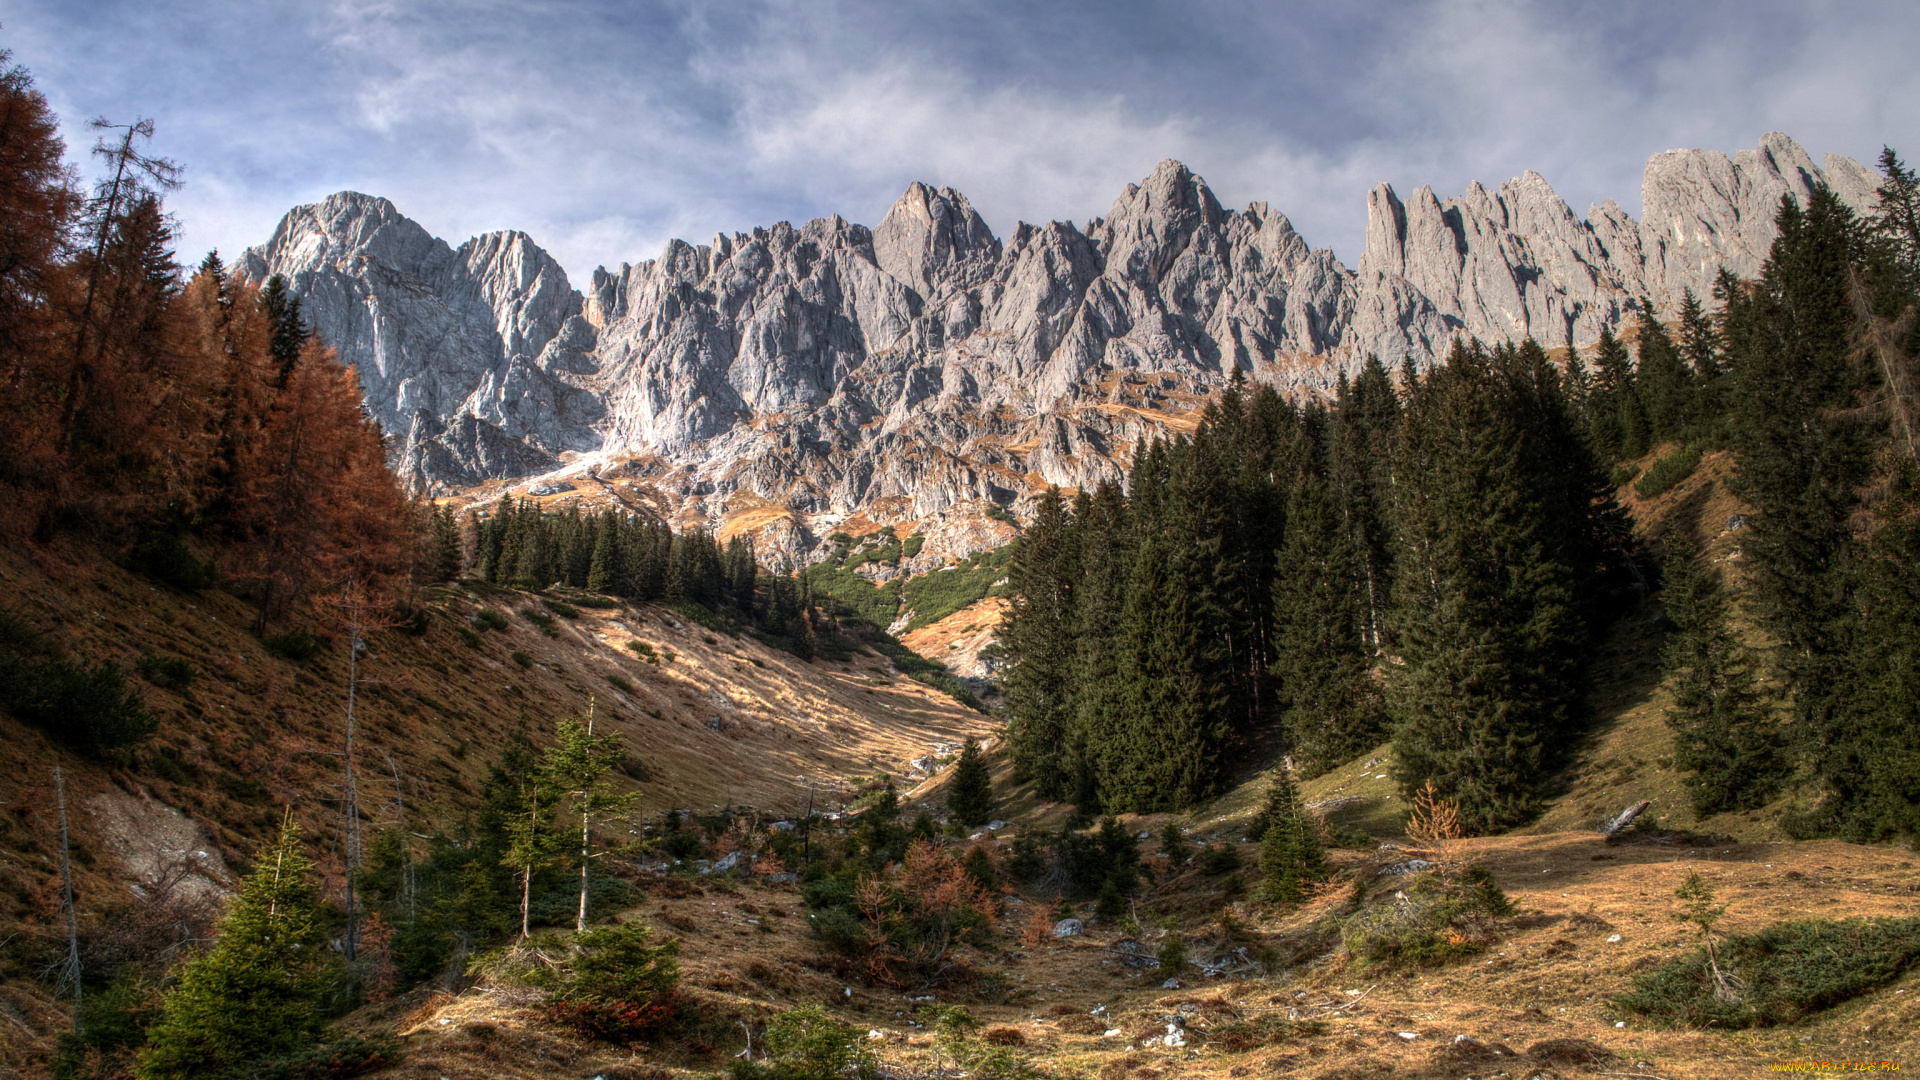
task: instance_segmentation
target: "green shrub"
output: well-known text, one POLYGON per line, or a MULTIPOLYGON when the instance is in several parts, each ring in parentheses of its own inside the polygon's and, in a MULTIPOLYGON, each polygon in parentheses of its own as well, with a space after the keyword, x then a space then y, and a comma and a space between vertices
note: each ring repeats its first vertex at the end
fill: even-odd
POLYGON ((637 921, 616 926, 591 928, 573 937, 574 951, 552 988, 549 1009, 555 1019, 589 1037, 625 1042, 655 1034, 678 1017, 680 1006, 678 999, 678 940, 653 941, 651 928, 637 921))
POLYGON ((1730 1001, 1717 992, 1706 947, 1670 960, 1636 979, 1633 988, 1610 1002, 1619 1013, 1637 1015, 1656 1025, 1738 1029, 1790 1023, 1896 980, 1920 959, 1920 918, 1879 918, 1875 919, 1803 920, 1780 923, 1752 934, 1723 936, 1713 944, 1720 968, 1729 974, 1730 1001))
POLYGON ((609 673, 606 677, 608 683, 617 689, 628 694, 633 694, 634 688, 630 681, 618 673, 609 673))
POLYGON ((262 639, 262 646, 271 655, 282 660, 301 662, 313 658, 326 648, 326 642, 321 637, 305 631, 294 630, 262 639))
POLYGON ((40 728, 53 738, 86 753, 98 754, 137 744, 152 736, 158 728, 159 718, 150 711, 138 691, 128 686, 120 666, 109 660, 91 668, 60 659, 33 661, 10 652, 0 652, 0 702, 22 721, 40 728))
POLYGON ((1616 489, 1623 487, 1632 482, 1640 473, 1639 467, 1631 464, 1623 464, 1614 468, 1609 476, 1609 484, 1616 489))
POLYGON ((133 569, 175 588, 191 591, 209 588, 217 582, 218 576, 211 564, 202 562, 195 557, 177 531, 168 530, 149 532, 131 550, 129 561, 133 569))
POLYGON ((650 662, 657 662, 655 651, 650 643, 636 639, 627 642, 628 648, 650 662))
POLYGON ((1341 924, 1342 943, 1348 952, 1363 961, 1390 966, 1441 964, 1480 952, 1494 938, 1491 929, 1495 921, 1515 914, 1516 908, 1484 868, 1470 865, 1455 875, 1432 871, 1412 875, 1396 893, 1345 918, 1341 924))
POLYGON ((1197 865, 1202 872, 1211 876, 1220 876, 1240 869, 1242 865, 1241 857, 1235 845, 1228 843, 1219 843, 1202 849, 1197 860, 1197 865))
POLYGON ((135 666, 137 672, 156 686, 173 691, 184 691, 189 688, 196 675, 195 665, 181 657, 164 657, 149 651, 143 653, 135 666))
POLYGON ((1188 949, 1184 936, 1176 930, 1168 930, 1156 955, 1158 970, 1169 975, 1176 974, 1188 964, 1188 949))
POLYGON ((511 660, 518 665, 524 668, 531 668, 533 661, 530 655, 521 651, 514 651, 511 655, 511 660))
POLYGON ((765 1060, 757 1062, 737 1061, 729 1067, 733 1080, 839 1080, 851 1076, 866 1080, 877 1073, 874 1059, 853 1027, 834 1018, 820 1005, 795 1006, 776 1015, 768 1025, 764 1038, 765 1060))
POLYGON ((481 631, 506 631, 508 624, 504 615, 495 609, 481 609, 472 618, 472 623, 481 631))
POLYGON ((558 638, 558 629, 551 615, 528 607, 520 613, 529 622, 535 625, 542 633, 550 638, 558 638))
POLYGON ((555 599, 542 598, 541 604, 554 614, 569 619, 577 619, 579 615, 578 609, 572 605, 555 599))
POLYGON ((586 595, 573 598, 572 603, 579 607, 600 610, 610 610, 619 608, 620 604, 616 599, 600 596, 586 595))
POLYGON ((918 555, 924 546, 925 536, 916 534, 904 540, 902 551, 903 557, 910 559, 918 555))
POLYGON ((482 639, 478 633, 466 627, 458 627, 457 632, 461 640, 470 648, 478 649, 482 647, 482 639))
POLYGON ((1702 449, 1696 445, 1689 445, 1656 461, 1634 484, 1634 490, 1640 499, 1650 499, 1665 493, 1687 478, 1696 470, 1702 459, 1702 449))

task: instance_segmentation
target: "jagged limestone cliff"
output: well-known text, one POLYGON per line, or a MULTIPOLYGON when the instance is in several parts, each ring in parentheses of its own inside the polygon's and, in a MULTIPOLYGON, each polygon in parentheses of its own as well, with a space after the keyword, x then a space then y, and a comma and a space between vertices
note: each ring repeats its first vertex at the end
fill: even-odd
POLYGON ((717 522, 750 510, 771 543, 804 558, 818 528, 870 509, 893 519, 937 520, 958 508, 1021 500, 1047 484, 1080 487, 1117 474, 1136 439, 1168 428, 1236 371, 1290 388, 1325 389, 1368 354, 1425 363, 1463 333, 1491 341, 1584 342, 1632 317, 1642 298, 1669 309, 1688 287, 1705 297, 1720 266, 1752 275, 1765 257, 1781 196, 1803 199, 1823 180, 1859 210, 1872 206, 1876 177, 1851 159, 1828 156, 1823 170, 1792 139, 1772 132, 1738 155, 1672 150, 1648 161, 1638 222, 1609 200, 1580 219, 1537 173, 1442 201, 1424 186, 1404 201, 1385 183, 1369 192, 1367 243, 1356 272, 1309 244, 1265 203, 1225 210, 1201 178, 1169 160, 1090 223, 1021 224, 1003 242, 958 191, 914 183, 874 229, 831 217, 719 236, 705 246, 673 241, 658 259, 595 272, 583 295, 524 233, 492 233, 449 248, 382 200, 348 192, 290 212, 267 245, 248 251, 240 268, 253 278, 285 274, 319 332, 360 368, 372 410, 393 435, 397 467, 422 490, 555 471, 645 483, 660 508, 717 522))

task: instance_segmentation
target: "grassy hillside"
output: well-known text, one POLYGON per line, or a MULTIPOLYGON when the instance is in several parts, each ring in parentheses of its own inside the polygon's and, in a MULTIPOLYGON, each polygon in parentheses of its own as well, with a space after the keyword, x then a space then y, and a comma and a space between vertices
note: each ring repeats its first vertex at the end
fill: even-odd
MULTIPOLYGON (((564 716, 585 714, 591 696, 599 723, 623 734, 630 753, 623 782, 637 788, 643 815, 745 804, 791 814, 805 804, 809 787, 826 810, 855 793, 855 778, 902 772, 933 747, 995 730, 992 720, 909 678, 882 654, 862 648, 844 662, 802 661, 751 639, 708 631, 661 606, 593 608, 559 602, 565 618, 532 594, 471 585, 422 593, 423 633, 398 628, 367 634, 358 711, 361 803, 370 828, 397 823, 404 798, 406 831, 425 838, 455 830, 474 804, 489 762, 521 724, 538 738, 564 716), (645 642, 655 662, 630 647, 645 642)), ((328 874, 336 874, 347 655, 341 637, 303 662, 275 657, 249 631, 254 609, 218 589, 183 593, 77 551, 30 555, 0 549, 0 593, 10 614, 70 656, 156 672, 131 681, 160 719, 159 733, 146 744, 99 761, 77 757, 0 709, 0 739, 8 764, 0 778, 0 1001, 11 1002, 16 1022, 0 1026, 0 1071, 23 1068, 66 1023, 40 980, 59 910, 54 764, 66 770, 83 935, 126 905, 130 887, 185 874, 195 891, 222 896, 291 806, 328 874)))

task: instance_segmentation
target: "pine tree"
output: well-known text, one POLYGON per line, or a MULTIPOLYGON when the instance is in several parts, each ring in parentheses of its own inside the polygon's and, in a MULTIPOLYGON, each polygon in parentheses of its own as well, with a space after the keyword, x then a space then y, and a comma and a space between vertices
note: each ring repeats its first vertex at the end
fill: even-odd
POLYGON ((948 810, 955 820, 966 826, 976 826, 986 823, 992 811, 992 785, 987 763, 975 740, 967 739, 955 767, 948 796, 948 810))
POLYGON ((555 745, 547 751, 541 771, 547 787, 570 801, 570 812, 578 816, 580 890, 576 930, 585 931, 587 924, 591 860, 596 856, 592 848, 592 829, 596 820, 603 820, 624 810, 638 797, 636 793, 619 789, 608 777, 627 757, 618 733, 595 734, 592 698, 585 723, 571 719, 562 720, 558 726, 555 745))
POLYGON ((1594 449, 1609 462, 1633 460, 1646 453, 1648 446, 1648 420, 1626 348, 1607 327, 1602 332, 1594 354, 1594 378, 1587 400, 1589 427, 1594 449))
POLYGON ((236 901, 222 920, 214 947, 186 963, 175 986, 163 1000, 161 1017, 151 1030, 137 1070, 144 1080, 185 1080, 219 1074, 246 1064, 302 1049, 317 1040, 326 1029, 321 1005, 327 984, 328 951, 320 897, 310 878, 312 867, 299 848, 299 831, 288 814, 277 843, 247 879, 236 901))
POLYGON ((1507 357, 1498 368, 1479 346, 1456 345, 1446 365, 1435 368, 1410 392, 1402 443, 1409 466, 1398 478, 1400 534, 1398 618, 1401 663, 1388 667, 1389 707, 1395 719, 1396 778, 1409 795, 1432 777, 1459 804, 1468 827, 1486 831, 1519 823, 1538 811, 1543 782, 1573 726, 1580 688, 1577 679, 1586 633, 1575 561, 1593 530, 1586 506, 1570 521, 1567 494, 1585 475, 1572 473, 1543 440, 1541 412, 1566 409, 1556 394, 1541 399, 1538 376, 1520 377, 1507 357))
POLYGON ((1695 419, 1697 385, 1678 347, 1656 316, 1651 302, 1643 299, 1638 331, 1638 357, 1637 382, 1640 398, 1644 403, 1650 444, 1683 437, 1695 419))
POLYGON ((1009 716, 1009 737, 1018 774, 1033 781, 1044 798, 1057 799, 1068 796, 1070 773, 1063 753, 1072 721, 1071 665, 1075 650, 1072 635, 1075 575, 1068 533, 1069 520, 1057 490, 1052 488, 1040 498, 1033 521, 1015 542, 1009 569, 1009 585, 1013 594, 999 637, 1010 662, 1005 679, 1009 716))
POLYGON ((1797 729, 1804 738, 1821 739, 1845 725, 1837 710, 1843 690, 1845 659, 1858 617, 1846 585, 1857 550, 1852 525, 1860 487, 1871 470, 1872 429, 1845 413, 1872 375, 1853 353, 1849 276, 1861 251, 1859 226, 1844 204, 1822 186, 1804 208, 1784 197, 1776 222, 1778 235, 1758 284, 1729 290, 1725 331, 1733 384, 1732 448, 1738 463, 1732 487, 1755 511, 1747 517, 1743 553, 1752 569, 1753 606, 1765 625, 1785 647, 1779 654, 1791 691, 1797 729))
POLYGON ((1663 573, 1665 609, 1675 629, 1663 652, 1664 667, 1672 685, 1673 703, 1667 711, 1667 722, 1675 734, 1674 764, 1689 773, 1684 782, 1697 815, 1756 808, 1774 794, 1788 767, 1780 732, 1758 687, 1753 659, 1729 627, 1726 598, 1720 585, 1698 563, 1698 553, 1684 537, 1671 539, 1663 573))
POLYGON ((1371 672, 1371 650, 1361 634, 1367 610, 1358 551, 1343 525, 1341 509, 1324 478, 1309 474, 1297 483, 1287 516, 1286 541, 1280 552, 1273 586, 1275 657, 1272 668, 1285 709, 1282 718, 1290 742, 1308 775, 1316 774, 1379 744, 1387 731, 1381 693, 1371 672))
POLYGON ((1259 864, 1262 876, 1261 896, 1271 901, 1286 903, 1298 902, 1303 896, 1305 886, 1325 880, 1327 873, 1324 852, 1317 825, 1310 818, 1300 802, 1297 789, 1284 765, 1275 769, 1260 820, 1261 827, 1259 864))

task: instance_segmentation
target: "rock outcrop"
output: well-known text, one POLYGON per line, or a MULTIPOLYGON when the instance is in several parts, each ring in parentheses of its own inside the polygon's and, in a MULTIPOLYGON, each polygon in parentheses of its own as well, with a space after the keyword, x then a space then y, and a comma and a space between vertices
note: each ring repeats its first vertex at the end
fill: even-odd
POLYGON ((1872 206, 1877 177, 1850 159, 1830 157, 1820 169, 1792 139, 1773 133, 1738 155, 1672 150, 1648 161, 1638 222, 1610 200, 1579 218, 1537 173, 1442 201, 1424 186, 1404 201, 1385 183, 1369 192, 1367 244, 1356 272, 1307 242, 1265 203, 1225 210, 1200 176, 1169 160, 1090 223, 1021 224, 1003 242, 958 191, 914 183, 873 230, 836 216, 715 237, 708 245, 672 241, 658 259, 596 271, 583 296, 523 233, 492 233, 451 249, 381 200, 346 192, 289 213, 268 245, 249 251, 240 266, 253 279, 285 274, 321 334, 359 367, 372 409, 393 435, 398 468, 419 488, 555 471, 644 483, 680 516, 721 522, 747 505, 795 558, 812 548, 812 528, 881 504, 916 520, 1029 497, 1048 483, 1080 488, 1117 474, 1139 437, 1192 426, 1192 410, 1237 372, 1288 388, 1324 391, 1368 354, 1425 364, 1462 334, 1493 341, 1583 342, 1636 316, 1643 298, 1666 310, 1689 288, 1705 298, 1721 266, 1749 276, 1763 263, 1781 197, 1803 200, 1823 181, 1859 210, 1872 206))
POLYGON ((359 371, 369 410, 390 436, 395 465, 407 481, 421 488, 541 472, 556 466, 561 451, 593 449, 600 444, 604 405, 587 380, 595 371, 592 328, 580 317, 582 301, 557 263, 522 232, 500 232, 477 237, 455 249, 425 231, 384 199, 346 191, 288 213, 267 245, 247 250, 236 270, 259 282, 276 273, 286 278, 311 328, 359 371))

